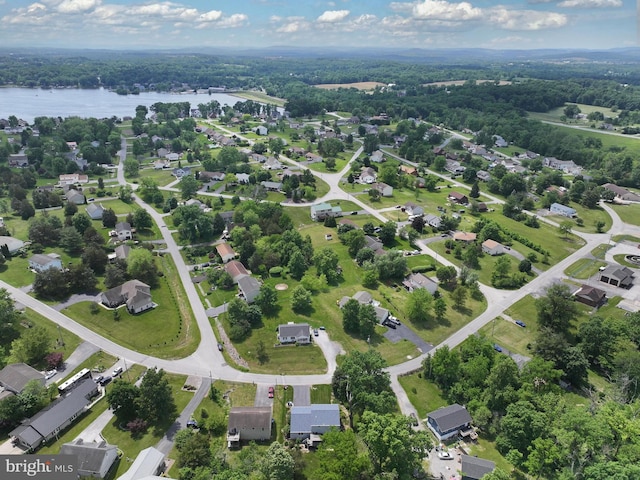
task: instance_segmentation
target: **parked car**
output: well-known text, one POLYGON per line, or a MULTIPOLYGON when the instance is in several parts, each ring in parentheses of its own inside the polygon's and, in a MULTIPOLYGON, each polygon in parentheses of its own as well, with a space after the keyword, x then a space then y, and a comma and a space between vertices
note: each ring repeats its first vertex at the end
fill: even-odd
POLYGON ((112 378, 111 376, 104 376, 99 383, 101 386, 105 386, 106 385, 110 382, 111 382, 112 378))
POLYGON ((447 451, 442 451, 442 450, 438 452, 438 458, 442 459, 443 460, 449 460, 453 459, 453 456, 447 451))
POLYGON ((57 369, 53 369, 45 372, 45 380, 48 380, 57 374, 57 369))
POLYGON ((104 378, 104 376, 102 375, 97 376, 99 377, 94 378, 94 382, 97 383, 101 383, 101 382, 104 378))
POLYGON ((122 374, 123 370, 123 368, 121 367, 117 367, 113 370, 112 375, 113 378, 117 377, 122 374))
POLYGON ((385 320, 383 323, 383 325, 387 326, 387 327, 392 329, 396 329, 396 324, 392 322, 389 320, 385 320))
POLYGON ((392 323, 396 325, 401 325, 401 323, 397 318, 397 317, 390 315, 388 318, 388 320, 392 323))
POLYGON ((515 323, 517 325, 524 328, 526 327, 526 324, 521 320, 516 320, 515 323))
POLYGON ((313 332, 314 336, 318 337, 319 336, 319 332, 317 328, 313 330, 313 332))
POLYGON ((274 398, 274 387, 272 386, 270 386, 268 392, 268 398, 274 398))
POLYGON ((197 421, 192 419, 188 421, 187 421, 186 425, 188 428, 197 429, 198 427, 197 421))
POLYGON ((503 351, 502 347, 497 344, 494 344, 493 348, 498 352, 502 352, 503 351))
POLYGON ((319 329, 322 330, 326 330, 325 326, 320 326, 319 329))
POLYGON ((217 347, 219 351, 223 351, 223 344, 219 343, 217 343, 217 347))

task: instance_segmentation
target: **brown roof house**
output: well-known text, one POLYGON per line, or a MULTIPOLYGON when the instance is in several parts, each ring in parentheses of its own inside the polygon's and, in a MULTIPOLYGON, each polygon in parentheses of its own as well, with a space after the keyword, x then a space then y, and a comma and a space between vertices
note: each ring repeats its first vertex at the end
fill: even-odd
POLYGON ((263 441, 271 439, 272 417, 272 407, 232 407, 229 413, 227 436, 227 440, 228 448, 239 447, 242 441, 263 441))
POLYGON ((242 263, 237 260, 232 260, 227 263, 224 266, 225 271, 230 275, 234 283, 237 284, 239 279, 243 276, 249 275, 249 273, 242 263))
POLYGON ((606 302, 606 292, 597 288, 587 285, 582 285, 579 290, 575 292, 574 296, 577 301, 592 307, 599 307, 606 302))
POLYGON ((628 268, 616 265, 611 265, 600 273, 600 281, 617 287, 628 288, 633 284, 633 278, 634 272, 628 268))
POLYGON ((468 198, 467 196, 458 192, 454 191, 453 191, 449 193, 448 198, 451 201, 457 203, 461 205, 465 205, 469 203, 468 198))
POLYGON ((502 255, 504 252, 504 247, 502 244, 491 239, 486 239, 482 244, 482 251, 488 255, 493 256, 502 255))
POLYGON ((122 305, 126 305, 127 309, 130 313, 139 313, 154 307, 154 305, 150 291, 150 287, 146 284, 138 280, 130 280, 101 294, 101 302, 106 306, 110 308, 116 308, 122 305))
POLYGON ((233 249, 230 244, 226 243, 222 243, 217 245, 216 246, 216 250, 221 258, 223 263, 228 263, 236 257, 236 253, 233 249))
POLYGON ((464 242, 466 243, 470 243, 475 241, 477 237, 476 233, 470 232, 466 232, 458 231, 454 233, 453 238, 456 241, 464 242))

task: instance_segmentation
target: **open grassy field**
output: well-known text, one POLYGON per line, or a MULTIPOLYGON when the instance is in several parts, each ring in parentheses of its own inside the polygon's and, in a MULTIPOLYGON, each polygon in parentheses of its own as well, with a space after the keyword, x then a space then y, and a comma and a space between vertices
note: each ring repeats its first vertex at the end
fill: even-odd
POLYGON ((604 222, 604 227, 602 228, 602 232, 606 232, 612 227, 612 220, 609 214, 603 209, 599 207, 592 209, 588 209, 577 203, 571 202, 569 206, 577 211, 577 218, 579 218, 583 221, 583 225, 581 226, 577 223, 575 219, 567 219, 566 217, 559 215, 548 215, 545 217, 559 224, 565 221, 569 221, 573 223, 572 229, 577 231, 589 233, 597 233, 596 224, 599 221, 604 222))
POLYGON ((448 402, 444 399, 438 386, 431 382, 427 381, 423 378, 421 373, 415 373, 399 377, 399 382, 407 394, 412 404, 417 410, 420 421, 426 418, 428 413, 437 409, 448 405, 448 402))
POLYGON ((117 309, 121 318, 114 318, 113 311, 100 307, 97 313, 92 313, 90 309, 91 302, 82 302, 71 306, 63 312, 83 325, 120 344, 134 350, 163 358, 181 358, 194 352, 200 340, 200 335, 183 288, 175 271, 175 266, 169 257, 160 257, 159 264, 165 275, 159 278, 159 285, 151 291, 152 296, 158 307, 136 315, 131 314, 124 308, 117 309))
POLYGON ((633 225, 640 225, 640 204, 634 203, 636 204, 623 205, 611 204, 609 205, 619 216, 623 222, 633 225))
MULTIPOLYGON (((543 113, 537 112, 527 112, 530 118, 539 120, 557 122, 561 122, 564 115, 564 109, 566 105, 577 105, 580 109, 582 113, 587 115, 594 112, 601 112, 605 117, 616 118, 620 115, 618 111, 614 112, 611 108, 584 104, 566 103, 565 106, 555 108, 543 113)), ((582 120, 570 119, 570 124, 578 124, 587 126, 592 124, 592 122, 586 119, 582 120)))
POLYGON ((565 269, 564 273, 569 276, 578 279, 587 279, 596 274, 600 267, 606 266, 606 262, 604 262, 594 259, 584 258, 580 259, 565 269))
POLYGON ((526 356, 531 356, 532 352, 531 348, 534 340, 534 335, 531 334, 537 330, 537 321, 535 317, 527 316, 527 320, 517 316, 513 319, 522 320, 526 323, 527 327, 523 328, 510 321, 500 317, 495 318, 492 322, 486 325, 480 330, 480 334, 484 336, 494 343, 506 348, 511 352, 520 354, 526 356))
POLYGON ((379 82, 356 82, 352 83, 332 84, 318 84, 314 86, 317 88, 332 90, 336 90, 342 88, 348 89, 353 88, 360 90, 373 90, 377 87, 387 86, 386 84, 379 82))
POLYGON ((20 322, 18 327, 20 331, 24 331, 27 327, 38 327, 42 328, 47 332, 50 339, 52 338, 53 350, 63 352, 65 359, 72 353, 82 341, 77 335, 59 326, 47 318, 30 309, 25 309, 23 313, 19 316, 20 322))
POLYGON ((319 385, 312 385, 310 394, 311 404, 327 404, 332 403, 332 389, 331 385, 323 384, 319 385))
POLYGON ((116 363, 118 359, 115 357, 103 351, 98 351, 90 356, 90 357, 71 371, 65 371, 62 380, 72 377, 76 373, 86 368, 94 372, 102 373, 106 371, 116 363))

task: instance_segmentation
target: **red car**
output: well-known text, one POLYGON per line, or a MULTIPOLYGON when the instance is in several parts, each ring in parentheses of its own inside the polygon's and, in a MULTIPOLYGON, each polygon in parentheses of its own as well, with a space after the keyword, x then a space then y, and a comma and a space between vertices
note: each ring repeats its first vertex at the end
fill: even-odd
POLYGON ((268 393, 268 397, 270 398, 274 398, 274 387, 272 386, 270 387, 269 388, 268 393))

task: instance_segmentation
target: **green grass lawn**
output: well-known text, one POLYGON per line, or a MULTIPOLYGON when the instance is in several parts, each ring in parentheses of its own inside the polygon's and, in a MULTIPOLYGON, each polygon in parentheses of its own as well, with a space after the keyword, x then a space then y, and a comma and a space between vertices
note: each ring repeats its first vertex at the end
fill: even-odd
POLYGON ((429 412, 448 405, 449 403, 444 399, 440 390, 434 383, 426 381, 419 372, 412 374, 399 377, 399 382, 407 394, 412 404, 417 410, 420 421, 424 420, 429 412))
MULTIPOLYGON (((612 227, 612 220, 609 214, 603 209, 599 207, 592 209, 588 209, 577 203, 572 202, 568 205, 576 210, 578 218, 583 219, 583 224, 581 227, 574 219, 569 221, 573 223, 572 229, 577 231, 589 233, 598 233, 595 224, 599 221, 604 222, 604 227, 602 228, 602 232, 606 232, 612 227)), ((544 217, 559 224, 568 220, 566 217, 559 215, 551 215, 544 217)))
POLYGON ((40 327, 47 331, 48 335, 52 340, 54 351, 59 351, 64 354, 65 360, 75 350, 82 341, 78 336, 67 330, 59 326, 47 318, 30 309, 26 309, 19 317, 20 321, 19 330, 24 331, 27 325, 40 327))
POLYGON ((569 276, 578 279, 587 279, 594 275, 598 272, 600 267, 606 266, 606 263, 598 260, 588 258, 580 259, 565 269, 564 273, 569 276))
POLYGON ((592 249, 591 254, 595 257, 599 259, 604 259, 607 251, 611 248, 612 248, 612 245, 606 244, 602 244, 592 249))
POLYGON ((95 314, 90 311, 90 302, 82 302, 71 306, 64 310, 65 313, 83 325, 120 344, 137 351, 162 358, 181 358, 194 352, 200 340, 200 335, 183 288, 175 271, 175 266, 169 257, 160 257, 159 262, 165 275, 159 278, 159 286, 152 290, 152 296, 158 307, 136 315, 131 314, 124 308, 117 309, 120 315, 119 319, 114 318, 113 311, 100 307, 95 314))
POLYGON ((535 317, 524 320, 516 315, 515 320, 522 320, 526 323, 527 327, 523 328, 501 317, 497 317, 494 321, 486 325, 480 330, 480 334, 489 339, 490 341, 506 348, 511 352, 531 357, 532 353, 532 345, 535 339, 535 333, 537 330, 537 321, 535 317))
MULTIPOLYGON (((115 417, 104 429, 102 433, 105 439, 108 443, 116 445, 123 453, 122 459, 118 466, 115 478, 119 477, 130 468, 132 462, 143 449, 153 446, 160 440, 173 421, 173 419, 167 418, 166 422, 156 428, 151 428, 143 435, 139 438, 134 439, 127 431, 120 428, 118 423, 118 419, 115 417)), ((186 378, 185 376, 164 373, 167 379, 171 388, 177 409, 177 412, 181 412, 186 406, 193 396, 193 392, 186 392, 181 390, 186 378)))
POLYGON ((310 392, 311 404, 327 404, 332 403, 332 389, 331 385, 322 384, 320 385, 313 385, 310 392))
POLYGON ((11 257, 2 265, 0 265, 0 277, 6 282, 15 287, 23 287, 32 284, 35 279, 35 275, 28 267, 28 257, 32 256, 28 254, 25 258, 19 257, 11 257))
POLYGON ((90 370, 93 372, 102 373, 106 371, 117 362, 117 358, 103 351, 98 351, 90 356, 89 358, 76 367, 76 368, 69 372, 65 371, 64 376, 59 383, 62 383, 62 381, 72 377, 76 373, 85 368, 90 370))
POLYGON ((610 207, 618 214, 622 221, 628 224, 635 225, 640 225, 640 204, 635 203, 633 204, 625 205, 609 204, 610 207))

